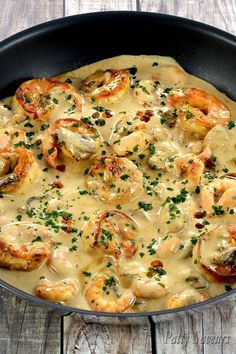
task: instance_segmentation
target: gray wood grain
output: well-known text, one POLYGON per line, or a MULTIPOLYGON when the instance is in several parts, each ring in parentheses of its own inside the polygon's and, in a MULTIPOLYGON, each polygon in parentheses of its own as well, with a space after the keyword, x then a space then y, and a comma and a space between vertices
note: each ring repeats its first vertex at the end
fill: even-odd
POLYGON ((231 353, 233 348, 236 346, 236 333, 235 329, 236 313, 235 298, 231 298, 213 306, 211 306, 203 310, 183 312, 170 317, 169 319, 160 319, 156 325, 156 347, 158 353, 170 353, 171 351, 175 353, 199 353, 210 354, 231 353))
POLYGON ((156 12, 174 15, 189 18, 212 25, 226 31, 236 34, 236 0, 189 0, 185 1, 181 0, 140 0, 140 9, 143 11, 156 12))
POLYGON ((53 311, 46 311, 45 308, 37 307, 13 295, 8 291, 1 288, 0 293, 0 354, 60 354, 60 322, 61 316, 53 311))
POLYGON ((63 0, 34 0, 36 1, 28 0, 14 0, 8 1, 4 0, 0 0, 0 40, 4 39, 12 34, 24 29, 26 29, 34 25, 56 18, 63 16, 63 0))
POLYGON ((72 15, 80 13, 85 13, 99 11, 104 11, 125 10, 136 10, 136 0, 91 0, 93 1, 87 0, 65 0, 65 16, 72 15))
POLYGON ((68 322, 65 332, 65 354, 80 354, 84 353, 89 354, 129 354, 152 354, 151 343, 150 326, 148 320, 144 322, 141 320, 139 325, 131 324, 122 324, 122 321, 114 321, 121 323, 117 324, 106 324, 90 323, 73 314, 70 318, 64 318, 68 322))

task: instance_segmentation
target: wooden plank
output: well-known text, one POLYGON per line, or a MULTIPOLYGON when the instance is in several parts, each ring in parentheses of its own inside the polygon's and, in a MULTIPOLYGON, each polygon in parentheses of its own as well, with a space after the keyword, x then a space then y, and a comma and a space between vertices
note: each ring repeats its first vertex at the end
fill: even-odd
POLYGON ((95 0, 91 1, 85 0, 64 0, 65 2, 65 16, 73 15, 75 14, 82 13, 86 13, 100 11, 126 10, 136 10, 136 0, 95 0))
POLYGON ((54 311, 49 311, 42 307, 38 307, 15 296, 6 290, 0 287, 0 353, 3 354, 44 354, 60 354, 60 324, 61 316, 54 311))
POLYGON ((190 0, 186 1, 180 0, 140 0, 140 9, 143 11, 156 12, 174 15, 189 18, 215 26, 223 30, 236 34, 236 0, 190 0))
MULTIPOLYGON (((151 343, 150 326, 148 321, 142 322, 138 325, 132 324, 122 324, 122 320, 119 324, 110 324, 86 323, 84 320, 80 319, 76 315, 69 318, 67 316, 66 321, 70 321, 67 326, 66 333, 65 348, 64 352, 67 354, 112 354, 152 354, 151 343)), ((114 319, 114 323, 120 322, 114 319)))
POLYGON ((191 311, 180 313, 170 317, 169 319, 159 320, 156 325, 156 347, 158 353, 170 353, 171 351, 175 353, 198 353, 213 354, 230 353, 236 344, 236 333, 235 329, 236 315, 236 304, 235 299, 229 299, 215 305, 200 311, 191 311))
POLYGON ((54 19, 63 16, 63 0, 48 0, 50 1, 40 0, 35 1, 27 0, 14 0, 12 1, 0 0, 0 40, 1 40, 19 31, 30 27, 34 25, 54 19))

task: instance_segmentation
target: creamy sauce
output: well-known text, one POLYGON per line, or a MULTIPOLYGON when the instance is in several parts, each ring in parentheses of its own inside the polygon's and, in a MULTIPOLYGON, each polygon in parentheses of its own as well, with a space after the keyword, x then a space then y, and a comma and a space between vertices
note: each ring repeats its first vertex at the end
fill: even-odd
MULTIPOLYGON (((0 123, 2 130, 11 127, 26 130, 28 150, 33 152, 35 159, 26 178, 18 188, 3 194, 0 203, 1 212, 0 219, 0 247, 3 238, 11 245, 30 242, 37 245, 43 243, 40 230, 34 234, 32 240, 24 240, 25 230, 22 243, 14 233, 25 223, 40 224, 54 241, 50 256, 45 258, 39 268, 27 271, 0 268, 0 278, 28 293, 35 293, 35 287, 46 279, 52 282, 72 280, 76 285, 75 295, 63 302, 70 306, 85 309, 93 308, 86 295, 89 288, 98 274, 106 274, 109 279, 101 293, 104 298, 117 300, 126 290, 136 294, 131 306, 127 307, 127 312, 139 312, 163 309, 186 305, 215 296, 235 287, 234 277, 220 279, 213 277, 200 266, 201 260, 214 268, 214 261, 211 256, 215 251, 220 252, 212 240, 208 242, 209 252, 205 247, 202 255, 193 253, 199 239, 219 225, 231 226, 235 223, 234 206, 216 209, 216 215, 209 214, 196 215, 203 212, 201 197, 202 188, 227 173, 236 173, 236 128, 233 123, 236 112, 236 104, 210 84, 185 72, 173 58, 153 56, 121 56, 101 61, 58 76, 56 80, 69 82, 80 90, 81 82, 98 70, 116 70, 130 68, 130 85, 121 92, 116 100, 91 98, 86 92, 79 93, 82 104, 82 111, 73 106, 69 92, 67 96, 55 87, 51 92, 50 99, 53 103, 53 110, 44 122, 26 117, 23 112, 15 112, 11 97, 0 102, 0 123), (213 95, 227 107, 231 114, 230 123, 212 127, 207 134, 195 134, 180 126, 175 111, 169 104, 168 97, 174 92, 181 96, 185 88, 197 88, 213 95), (57 119, 68 118, 81 119, 85 122, 91 121, 98 134, 88 138, 68 130, 63 125, 57 132, 57 137, 71 154, 60 154, 58 164, 64 168, 53 168, 44 160, 42 146, 48 142, 47 130, 57 119), (105 237, 92 246, 92 241, 99 216, 106 210, 118 211, 114 228, 118 234, 126 231, 124 225, 120 226, 123 213, 133 220, 127 222, 132 224, 132 236, 111 245, 113 236, 103 231, 105 237), (198 183, 194 185, 175 165, 176 159, 187 154, 198 156, 207 148, 211 150, 210 165, 204 161, 205 167, 198 183), (89 168, 101 157, 111 156, 117 156, 116 164, 122 161, 120 177, 107 175, 109 187, 105 192, 101 181, 105 178, 106 166, 96 166, 93 174, 89 168), (176 305, 171 303, 173 297, 182 295, 184 300, 176 305), (168 113, 171 109, 173 121, 168 125, 168 113), (8 224, 17 223, 16 228, 5 229, 8 224), (125 251, 124 240, 128 242, 129 249, 125 251), (129 128, 138 122, 141 126, 137 128, 129 128), (139 296, 139 285, 142 289, 139 296), (110 250, 114 246, 116 251, 110 250)), ((235 254, 229 262, 235 262, 235 254)), ((107 226, 105 221, 102 230, 107 226)))

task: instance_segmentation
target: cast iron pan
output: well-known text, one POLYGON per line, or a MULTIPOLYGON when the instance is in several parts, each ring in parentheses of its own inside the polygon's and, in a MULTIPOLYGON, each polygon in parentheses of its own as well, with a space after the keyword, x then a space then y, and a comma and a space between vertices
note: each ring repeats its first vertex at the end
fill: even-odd
MULTIPOLYGON (((77 67, 120 54, 154 54, 174 57, 187 71, 210 82, 236 101, 236 37, 220 30, 207 25, 182 18, 167 15, 139 12, 103 12, 74 16, 56 20, 34 27, 19 33, 5 40, 0 43, 0 99, 12 94, 22 81, 35 77, 48 77, 77 68, 77 67)), ((10 290, 19 296, 38 304, 45 305, 63 312, 75 312, 95 316, 128 317, 136 317, 150 315, 154 316, 164 314, 173 313, 183 310, 199 310, 207 305, 227 297, 229 292, 204 302, 179 309, 136 314, 114 314, 104 313, 100 314, 96 312, 77 309, 46 301, 24 292, 0 280, 0 285, 10 290)), ((236 293, 233 289, 229 294, 236 293)))

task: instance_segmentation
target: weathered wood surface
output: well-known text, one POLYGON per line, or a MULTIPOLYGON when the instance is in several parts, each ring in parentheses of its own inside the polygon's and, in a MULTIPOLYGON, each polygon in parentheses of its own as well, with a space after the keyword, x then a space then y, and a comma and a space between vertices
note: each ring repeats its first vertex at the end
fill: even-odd
POLYGON ((63 0, 33 0, 14 0, 8 1, 4 0, 0 0, 0 40, 5 38, 21 30, 26 29, 34 25, 54 19, 63 16, 63 0))
POLYGON ((61 335, 60 337, 61 316, 53 311, 47 311, 43 308, 36 306, 17 297, 5 290, 1 289, 0 292, 0 354, 59 354, 60 352, 60 345, 61 335))
POLYGON ((143 11, 156 12, 174 15, 189 18, 212 25, 226 31, 236 34, 236 0, 189 0, 185 1, 181 0, 140 0, 140 10, 143 11))
MULTIPOLYGON (((236 343, 236 312, 235 299, 231 299, 198 313, 193 311, 187 314, 177 314, 170 319, 162 317, 155 325, 148 322, 138 325, 123 325, 97 324, 89 323, 79 316, 72 315, 64 318, 64 354, 124 354, 175 353, 204 353, 208 354, 231 353, 235 351, 236 343)), ((39 23, 59 17, 88 12, 114 10, 138 10, 165 13, 186 17, 210 24, 230 32, 236 35, 236 0, 104 0, 33 0, 13 0, 9 1, 0 0, 0 40, 18 31, 39 23)), ((57 313, 30 304, 16 297, 7 291, 0 288, 0 354, 60 354, 61 319, 57 313)))

